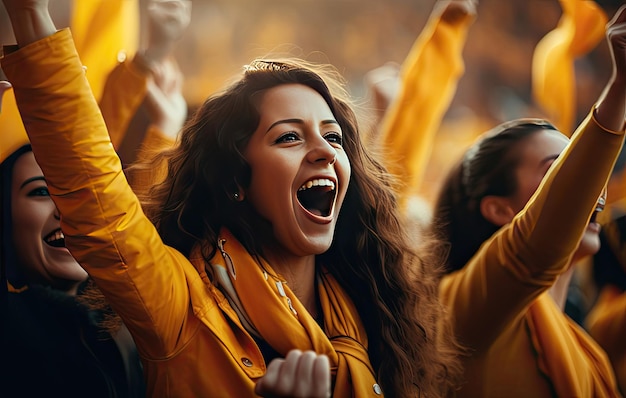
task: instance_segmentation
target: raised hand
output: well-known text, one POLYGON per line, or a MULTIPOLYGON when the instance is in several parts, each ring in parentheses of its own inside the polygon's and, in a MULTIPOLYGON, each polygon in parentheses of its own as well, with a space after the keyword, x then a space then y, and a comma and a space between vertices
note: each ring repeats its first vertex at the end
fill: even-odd
POLYGON ((319 355, 312 351, 291 350, 284 359, 274 359, 268 366, 266 374, 256 384, 255 393, 264 397, 295 397, 326 398, 331 396, 331 378, 329 361, 327 355, 319 355))
POLYGON ((372 94, 375 108, 379 115, 380 118, 388 108, 397 95, 400 87, 400 64, 389 62, 381 66, 367 72, 364 78, 365 83, 369 90, 372 94))
POLYGON ((442 20, 453 23, 468 16, 475 16, 477 13, 477 8, 478 0, 439 0, 434 9, 436 13, 440 8, 444 8, 442 16, 442 20))
POLYGON ((144 54, 148 62, 158 62, 169 56, 176 41, 180 39, 189 25, 191 16, 191 1, 187 0, 151 0, 147 6, 148 24, 148 43, 144 54))
POLYGON ((612 75, 607 85, 596 106, 596 119, 602 126, 610 130, 616 131, 620 131, 624 129, 626 120, 626 5, 623 5, 607 25, 606 34, 610 52, 613 69, 612 75))
POLYGON ((614 68, 615 78, 623 80, 626 80, 626 6, 622 6, 617 12, 611 21, 607 25, 606 36, 608 41, 612 59, 614 64, 614 68))
POLYGON ((16 11, 21 10, 44 10, 48 8, 49 0, 2 0, 9 14, 16 11))
POLYGON ((167 59, 156 64, 152 71, 152 76, 148 80, 146 97, 143 104, 148 112, 151 122, 164 134, 174 139, 182 127, 187 116, 187 104, 182 94, 182 88, 183 76, 176 63, 173 59, 167 59))
POLYGON ((43 38, 47 37, 55 33, 56 29, 48 10, 48 0, 2 0, 5 7, 10 18, 17 44, 21 47, 43 38))

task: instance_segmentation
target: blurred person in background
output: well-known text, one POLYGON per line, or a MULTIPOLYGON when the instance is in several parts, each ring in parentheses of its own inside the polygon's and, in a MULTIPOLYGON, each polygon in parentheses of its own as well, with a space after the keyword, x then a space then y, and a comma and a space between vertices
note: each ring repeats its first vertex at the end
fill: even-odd
MULTIPOLYGON (((626 394, 626 342, 624 338, 626 334, 626 212, 618 211, 617 206, 611 208, 613 214, 609 221, 603 222, 600 236, 601 248, 592 258, 592 280, 596 295, 593 305, 587 315, 584 323, 590 334, 603 348, 607 353, 614 367, 618 383, 622 394, 626 394)), ((625 168, 626 158, 626 151, 622 149, 621 158, 614 170, 612 177, 619 181, 623 180, 622 174, 625 168)))
POLYGON ((145 42, 133 57, 124 59, 115 67, 107 77, 99 104, 114 147, 119 156, 130 184, 138 195, 144 195, 149 188, 164 178, 165 167, 144 167, 128 168, 135 163, 148 162, 156 154, 172 147, 187 117, 187 104, 182 92, 184 77, 173 54, 174 48, 180 41, 190 22, 192 5, 190 0, 149 0, 145 6, 146 22, 147 26, 145 42))
POLYGON ((142 151, 156 151, 171 147, 187 116, 187 104, 182 94, 183 76, 172 53, 190 23, 192 3, 188 0, 150 0, 146 6, 147 24, 147 36, 145 46, 141 46, 132 59, 124 59, 107 76, 103 93, 99 104, 115 149, 125 167, 133 163, 142 151))
POLYGON ((440 285, 440 295, 451 312, 453 326, 460 343, 468 348, 464 359, 465 383, 458 396, 619 396, 613 370, 605 352, 583 330, 563 313, 573 262, 594 253, 599 249, 598 226, 594 218, 604 205, 602 193, 624 140, 626 111, 626 7, 621 7, 606 28, 606 36, 610 47, 613 72, 599 99, 570 141, 552 125, 543 120, 522 119, 504 123, 482 136, 464 155, 445 181, 435 207, 432 228, 448 245, 447 272, 440 285))
MULTIPOLYGON (((376 138, 388 170, 399 178, 399 196, 402 209, 406 214, 409 200, 416 195, 423 182, 423 178, 441 122, 456 91, 458 81, 464 73, 463 49, 469 29, 476 17, 478 0, 440 0, 435 3, 434 8, 423 30, 416 40, 402 66, 399 76, 399 86, 380 124, 376 138)), ((381 81, 388 86, 390 79, 381 81)), ((387 92, 391 92, 393 88, 387 88, 387 92)), ((383 93, 376 96, 382 97, 383 93)))

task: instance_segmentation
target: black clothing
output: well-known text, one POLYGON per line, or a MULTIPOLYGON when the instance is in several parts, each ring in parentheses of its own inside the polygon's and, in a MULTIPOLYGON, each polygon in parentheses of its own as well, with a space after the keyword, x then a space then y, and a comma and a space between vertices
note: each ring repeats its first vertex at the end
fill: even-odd
POLYGON ((132 358, 128 377, 119 347, 111 336, 97 326, 96 313, 77 302, 76 298, 48 288, 33 286, 20 293, 8 293, 4 305, 2 317, 2 370, 0 370, 0 396, 5 397, 133 397, 145 397, 145 390, 141 367, 136 350, 130 354, 132 358))

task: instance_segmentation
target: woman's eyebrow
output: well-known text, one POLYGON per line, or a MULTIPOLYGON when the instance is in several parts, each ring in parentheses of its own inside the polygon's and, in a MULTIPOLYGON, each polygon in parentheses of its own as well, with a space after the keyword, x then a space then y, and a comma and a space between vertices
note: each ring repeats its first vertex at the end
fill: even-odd
POLYGON ((40 181, 40 180, 45 182, 46 181, 44 177, 42 176, 35 176, 37 177, 32 177, 27 179, 20 185, 20 189, 27 185, 28 184, 35 181, 40 181))
POLYGON ((270 125, 266 132, 266 133, 270 131, 271 129, 280 124, 302 124, 305 122, 301 119, 298 119, 294 118, 292 119, 285 119, 279 120, 270 125))
POLYGON ((553 154, 555 155, 550 155, 544 158, 540 161, 540 165, 543 165, 549 162, 550 161, 555 160, 561 155, 559 154, 553 154))
MULTIPOLYGON (((295 118, 291 118, 293 119, 285 119, 279 120, 270 125, 268 129, 267 128, 266 133, 268 132, 277 125, 282 124, 304 124, 304 120, 295 118)), ((328 120, 324 120, 320 123, 323 125, 332 124, 340 125, 339 124, 336 120, 332 119, 326 119, 328 120)))

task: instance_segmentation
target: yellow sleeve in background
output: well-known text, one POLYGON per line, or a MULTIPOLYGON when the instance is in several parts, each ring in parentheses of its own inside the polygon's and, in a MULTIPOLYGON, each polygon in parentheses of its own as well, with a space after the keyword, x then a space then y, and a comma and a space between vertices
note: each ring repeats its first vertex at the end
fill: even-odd
POLYGON ((72 11, 71 26, 72 32, 81 61, 87 68, 87 77, 95 97, 100 100, 106 77, 118 62, 118 55, 122 52, 129 54, 134 54, 138 47, 139 35, 139 5, 138 0, 74 0, 72 11))
POLYGON ((141 198, 148 198, 149 192, 154 185, 162 183, 167 176, 167 163, 164 158, 158 157, 159 153, 168 150, 175 146, 175 141, 171 138, 165 135, 157 128, 153 125, 150 125, 147 130, 143 141, 137 152, 137 157, 133 165, 125 170, 129 184, 137 196, 141 198))
POLYGON ((557 27, 543 37, 536 46, 532 61, 532 91, 534 99, 545 113, 547 118, 562 132, 571 137, 576 121, 576 93, 574 61, 594 48, 604 36, 605 26, 608 20, 606 14, 595 1, 587 0, 560 0, 563 13, 557 27))
POLYGON ((0 137, 0 164, 21 147, 29 143, 19 110, 18 110, 14 94, 13 89, 8 89, 4 94, 2 104, 2 108, 0 112, 0 137))
POLYGON ((397 97, 390 106, 383 119, 380 138, 386 165, 390 173, 398 177, 401 185, 400 206, 404 210, 410 197, 421 185, 425 171, 440 124, 455 94, 458 80, 464 72, 462 53, 469 27, 475 15, 467 14, 450 19, 443 8, 439 14, 433 13, 423 30, 414 43, 402 66, 401 75, 401 86, 397 97))
POLYGON ((99 105, 104 118, 114 147, 117 151, 123 141, 130 123, 139 108, 147 93, 147 87, 148 73, 141 70, 134 65, 132 60, 129 59, 125 61, 113 66, 112 70, 104 76, 102 94, 99 101, 99 105))
POLYGON ((626 395, 626 339, 624 339, 624 332, 626 328, 626 293, 613 286, 608 285, 601 292, 597 302, 587 318, 586 325, 590 334, 603 348, 607 353, 612 363, 616 376, 619 387, 622 393, 626 395))

